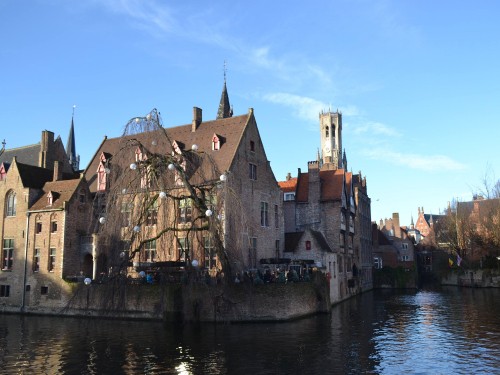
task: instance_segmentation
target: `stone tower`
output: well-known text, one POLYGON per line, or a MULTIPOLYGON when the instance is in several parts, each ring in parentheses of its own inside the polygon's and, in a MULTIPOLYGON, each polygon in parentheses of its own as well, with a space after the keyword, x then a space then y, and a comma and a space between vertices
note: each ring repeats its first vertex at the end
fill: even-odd
POLYGON ((338 169, 343 168, 342 147, 342 114, 339 112, 332 112, 328 111, 327 113, 321 112, 319 116, 320 122, 321 150, 323 164, 333 164, 333 169, 338 169))

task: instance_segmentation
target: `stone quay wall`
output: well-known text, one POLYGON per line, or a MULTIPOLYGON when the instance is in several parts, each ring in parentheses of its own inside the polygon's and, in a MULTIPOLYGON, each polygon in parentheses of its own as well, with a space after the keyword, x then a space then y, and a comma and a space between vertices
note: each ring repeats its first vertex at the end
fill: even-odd
POLYGON ((81 283, 74 284, 71 296, 60 300, 59 305, 53 301, 49 304, 39 304, 35 306, 25 306, 23 311, 13 308, 3 312, 19 312, 29 314, 96 317, 94 318, 163 320, 169 322, 237 322, 282 321, 290 320, 318 313, 329 312, 331 308, 328 286, 325 277, 316 277, 313 281, 283 284, 276 283, 260 285, 243 284, 215 285, 207 285, 202 283, 184 284, 160 284, 156 285, 142 284, 122 284, 114 283, 85 285, 81 283))

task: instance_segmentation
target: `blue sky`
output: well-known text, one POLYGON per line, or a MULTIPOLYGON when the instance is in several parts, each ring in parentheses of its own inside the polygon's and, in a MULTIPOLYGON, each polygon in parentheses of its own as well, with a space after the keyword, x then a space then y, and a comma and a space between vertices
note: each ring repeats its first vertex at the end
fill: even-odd
POLYGON ((498 179, 500 131, 500 50, 498 46, 500 3, 493 1, 376 1, 369 0, 299 1, 226 1, 74 0, 16 1, 0 0, 0 108, 3 121, 0 134, 10 148, 38 142, 43 129, 53 130, 66 143, 73 108, 75 104, 76 147, 85 168, 105 134, 110 137, 119 136, 128 120, 156 108, 161 112, 165 127, 190 123, 193 106, 202 107, 204 119, 215 119, 223 82, 223 66, 226 59, 228 92, 235 115, 246 113, 251 106, 254 110, 268 158, 278 180, 284 180, 288 171, 295 177, 298 169, 307 170, 307 161, 315 159, 320 140, 317 114, 322 110, 339 109, 343 114, 343 142, 347 153, 348 169, 366 175, 372 204, 372 221, 400 212, 401 225, 409 224, 418 207, 424 207, 426 213, 438 213, 451 199, 470 200, 486 175, 493 180, 498 179))

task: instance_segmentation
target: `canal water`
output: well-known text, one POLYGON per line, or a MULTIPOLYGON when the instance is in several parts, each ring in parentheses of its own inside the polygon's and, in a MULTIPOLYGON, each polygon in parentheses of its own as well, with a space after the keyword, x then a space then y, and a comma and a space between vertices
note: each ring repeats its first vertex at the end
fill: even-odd
POLYGON ((156 322, 120 321, 9 315, 0 315, 0 373, 5 374, 451 374, 500 374, 500 289, 463 289, 447 287, 436 290, 402 291, 379 291, 369 292, 335 306, 331 314, 318 315, 286 323, 171 326, 156 322))

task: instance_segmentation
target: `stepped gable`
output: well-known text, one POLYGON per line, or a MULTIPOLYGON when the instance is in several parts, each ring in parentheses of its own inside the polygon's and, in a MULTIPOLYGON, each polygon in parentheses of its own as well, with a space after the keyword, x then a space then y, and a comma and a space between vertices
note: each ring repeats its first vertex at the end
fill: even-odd
POLYGON ((48 182, 43 186, 43 190, 44 194, 33 205, 30 210, 31 211, 46 209, 60 209, 64 208, 64 203, 71 199, 80 183, 81 179, 53 181, 48 182), (48 200, 47 195, 50 192, 55 193, 53 201, 51 205, 48 204, 48 200))
MULTIPOLYGON (((209 156, 214 162, 219 172, 221 173, 230 169, 233 160, 244 131, 248 123, 253 116, 253 111, 248 114, 227 118, 201 122, 193 132, 191 124, 184 125, 115 138, 109 138, 104 140, 86 169, 85 176, 89 183, 91 192, 96 192, 97 188, 96 172, 100 162, 100 156, 103 152, 111 155, 110 169, 117 161, 112 158, 119 153, 121 148, 127 141, 136 139, 153 152, 165 155, 170 154, 173 149, 167 138, 163 133, 164 130, 171 141, 184 146, 188 151, 194 143, 198 146, 198 152, 209 156), (212 138, 215 133, 222 139, 220 150, 212 150, 212 138), (156 144, 153 147, 153 140, 156 144)), ((129 164, 135 161, 135 155, 131 154, 130 159, 117 162, 123 163, 122 168, 128 168, 129 164)))

